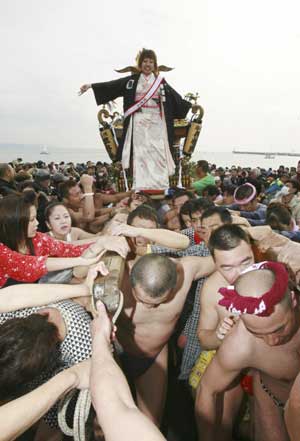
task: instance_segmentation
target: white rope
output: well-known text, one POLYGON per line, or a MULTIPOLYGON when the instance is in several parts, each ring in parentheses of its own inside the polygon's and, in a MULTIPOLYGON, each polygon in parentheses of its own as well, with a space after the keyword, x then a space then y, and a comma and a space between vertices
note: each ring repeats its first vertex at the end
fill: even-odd
POLYGON ((58 405, 58 423, 61 430, 64 434, 71 437, 71 435, 72 437, 74 432, 72 428, 68 426, 66 419, 66 413, 70 402, 75 395, 77 391, 76 389, 72 389, 63 399, 61 399, 58 405))
MULTIPOLYGON (((86 441, 86 430, 85 426, 88 418, 91 406, 91 395, 89 389, 81 390, 79 393, 76 404, 75 409, 73 420, 73 429, 68 426, 66 420, 66 415, 68 407, 70 403, 76 392, 76 388, 67 394, 59 403, 58 416, 58 423, 61 430, 65 435, 73 437, 75 441, 86 441)), ((124 302, 124 297, 123 293, 119 289, 119 300, 117 310, 115 311, 111 321, 113 325, 114 325, 121 312, 124 302)), ((113 346, 112 349, 113 352, 113 346)))

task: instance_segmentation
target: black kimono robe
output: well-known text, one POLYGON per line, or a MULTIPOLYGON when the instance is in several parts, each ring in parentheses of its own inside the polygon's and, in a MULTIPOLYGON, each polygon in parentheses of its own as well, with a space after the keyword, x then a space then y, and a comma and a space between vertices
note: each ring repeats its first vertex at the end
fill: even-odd
MULTIPOLYGON (((124 112, 135 103, 136 89, 140 74, 135 74, 130 76, 112 81, 92 84, 92 89, 93 89, 97 105, 106 104, 106 103, 119 97, 123 97, 123 106, 124 112)), ((165 93, 164 110, 168 135, 169 146, 172 154, 174 154, 172 150, 174 133, 174 125, 173 120, 184 118, 188 112, 192 104, 185 100, 170 86, 163 79, 163 84, 165 93)), ((119 143, 118 154, 118 160, 121 160, 123 147, 131 115, 123 122, 123 132, 121 142, 119 143)))

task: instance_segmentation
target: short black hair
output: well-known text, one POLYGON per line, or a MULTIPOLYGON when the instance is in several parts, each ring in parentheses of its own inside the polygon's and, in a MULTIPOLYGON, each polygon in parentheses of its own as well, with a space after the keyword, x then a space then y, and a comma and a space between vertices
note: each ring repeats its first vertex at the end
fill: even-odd
POLYGON ((212 256, 214 257, 215 253, 215 250, 229 251, 235 248, 243 241, 250 244, 250 237, 246 231, 239 226, 235 224, 228 224, 221 226, 214 231, 212 233, 209 240, 208 246, 212 256))
POLYGON ((158 219, 156 211, 151 207, 145 204, 139 205, 136 209, 129 213, 127 220, 127 225, 132 225, 133 220, 137 217, 147 220, 152 220, 156 225, 158 228, 158 219))
POLYGON ((207 173, 209 170, 209 165, 207 161, 205 160, 199 160, 197 163, 197 168, 200 167, 203 171, 203 172, 207 173))
POLYGON ((292 219, 292 215, 289 209, 283 204, 278 202, 276 202, 269 204, 267 208, 266 217, 266 224, 270 226, 272 229, 281 231, 286 230, 287 227, 289 227, 292 219))
POLYGON ((194 199, 194 194, 191 192, 185 189, 177 188, 174 192, 172 198, 173 201, 178 198, 183 196, 187 196, 190 200, 193 199, 194 199))
POLYGON ((210 184, 205 187, 202 192, 203 194, 207 194, 207 197, 211 196, 218 196, 220 194, 220 190, 219 189, 216 185, 210 184))
POLYGON ((74 187, 78 184, 77 182, 71 179, 67 180, 69 181, 62 182, 58 184, 58 197, 61 202, 65 197, 67 199, 69 196, 69 190, 74 187))
POLYGON ((184 203, 180 209, 179 218, 181 225, 181 229, 186 228, 186 227, 182 218, 182 214, 187 215, 191 218, 192 218, 192 214, 198 211, 202 212, 208 208, 213 207, 215 207, 214 206, 213 202, 206 198, 200 197, 200 198, 189 200, 184 203))
POLYGON ((256 187, 253 188, 251 183, 245 183, 238 187, 235 193, 235 199, 239 204, 239 201, 242 201, 247 198, 252 197, 251 202, 256 198, 257 194, 257 192, 256 187))
POLYGON ((202 197, 195 199, 193 202, 191 213, 193 213, 197 211, 201 211, 202 212, 207 209, 211 207, 214 207, 214 205, 212 201, 204 197, 202 197))
POLYGON ((231 224, 232 222, 232 218, 231 214, 228 209, 224 208, 226 207, 220 207, 214 206, 209 208, 204 211, 201 217, 201 221, 214 215, 217 214, 220 216, 221 221, 225 224, 231 224))
POLYGON ((235 191, 237 187, 236 185, 232 184, 227 184, 223 185, 223 195, 225 192, 229 195, 233 196, 235 191))

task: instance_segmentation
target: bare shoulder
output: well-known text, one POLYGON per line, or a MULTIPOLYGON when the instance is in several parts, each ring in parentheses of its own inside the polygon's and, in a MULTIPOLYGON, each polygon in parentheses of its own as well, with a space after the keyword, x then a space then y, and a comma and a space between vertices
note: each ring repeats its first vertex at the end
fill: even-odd
POLYGON ((207 277, 204 283, 204 286, 206 286, 213 289, 213 288, 218 289, 226 285, 227 287, 228 283, 226 281, 218 271, 216 271, 207 277))
POLYGON ((218 293, 219 289, 222 287, 227 285, 227 282, 225 280, 218 271, 216 271, 207 277, 203 285, 203 287, 201 291, 201 299, 207 301, 213 302, 215 303, 217 299, 219 299, 220 295, 218 293))

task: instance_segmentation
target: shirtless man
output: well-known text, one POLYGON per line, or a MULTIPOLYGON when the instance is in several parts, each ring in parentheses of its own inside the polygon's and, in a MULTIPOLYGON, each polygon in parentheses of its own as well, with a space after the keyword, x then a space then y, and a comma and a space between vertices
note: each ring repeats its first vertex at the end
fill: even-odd
POLYGON ((282 264, 273 262, 265 262, 254 266, 236 280, 234 289, 231 287, 223 289, 221 304, 230 310, 232 314, 242 314, 238 323, 226 337, 213 360, 205 372, 197 392, 197 409, 198 423, 201 430, 201 441, 216 440, 215 434, 216 414, 215 398, 217 394, 227 389, 238 376, 243 369, 250 368, 258 369, 254 384, 255 408, 255 441, 288 441, 288 436, 283 419, 283 408, 289 396, 290 389, 299 372, 300 360, 300 336, 299 323, 300 315, 298 303, 294 292, 288 289, 288 273, 282 264))
POLYGON ((296 379, 290 392, 289 399, 285 407, 285 422, 291 441, 298 441, 299 437, 300 429, 300 423, 299 419, 300 411, 300 372, 296 379))
MULTIPOLYGON (((293 253, 299 255, 299 250, 293 246, 294 244, 279 235, 269 231, 268 227, 259 227, 242 229, 240 226, 233 224, 220 227, 215 230, 221 223, 221 219, 217 220, 216 215, 212 217, 204 217, 202 221, 203 228, 205 232, 204 236, 206 241, 209 239, 209 247, 215 262, 217 271, 208 277, 203 286, 200 299, 200 316, 198 330, 198 337, 203 349, 217 349, 226 335, 231 329, 234 324, 233 320, 229 318, 230 314, 218 305, 220 298, 219 289, 227 284, 233 284, 242 271, 254 262, 254 256, 248 232, 258 243, 262 245, 262 250, 267 251, 273 244, 277 245, 272 248, 274 257, 277 255, 278 260, 285 262, 290 261, 292 264, 291 269, 296 273, 299 268, 299 259, 294 258, 292 263, 293 253), (280 247, 281 251, 277 252, 280 247), (286 248, 285 252, 281 252, 286 248)), ((236 219, 233 215, 233 223, 236 219)))
POLYGON ((129 276, 129 270, 125 271, 121 289, 125 295, 124 308, 118 322, 118 330, 117 337, 124 351, 121 360, 128 377, 133 380, 136 388, 138 407, 159 426, 164 406, 166 391, 167 363, 167 343, 173 331, 184 304, 186 297, 191 285, 192 281, 209 274, 215 269, 211 257, 185 257, 175 262, 166 257, 153 254, 149 254, 140 258, 134 265, 129 276))
POLYGON ((111 354, 111 345, 112 325, 106 313, 104 305, 98 302, 97 307, 98 317, 93 320, 91 328, 93 341, 91 367, 90 387, 93 405, 96 412, 99 423, 103 431, 106 440, 115 441, 120 440, 120 433, 123 441, 165 441, 165 439, 158 429, 146 416, 141 413, 134 402, 127 383, 123 373, 111 354))
POLYGON ((70 181, 63 182, 59 186, 60 197, 68 209, 74 223, 79 227, 85 229, 90 229, 91 232, 96 233, 101 230, 102 225, 106 222, 115 214, 116 210, 114 207, 108 208, 103 208, 103 203, 117 202, 131 194, 129 193, 120 193, 116 195, 101 195, 102 204, 100 208, 99 203, 99 196, 95 196, 93 189, 93 177, 86 174, 83 174, 80 178, 80 182, 70 181))
POLYGON ((246 232, 237 225, 226 225, 219 228, 211 235, 209 245, 210 250, 215 261, 217 271, 210 275, 204 283, 201 293, 200 300, 200 316, 198 328, 198 337, 202 348, 211 350, 216 349, 220 346, 225 336, 231 329, 236 321, 230 318, 230 313, 217 304, 221 297, 218 291, 222 287, 234 283, 241 272, 249 266, 254 263, 254 256, 251 247, 250 238, 246 232))
MULTIPOLYGON (((217 304, 221 297, 218 292, 219 288, 233 283, 242 271, 254 262, 254 258, 250 242, 250 238, 244 230, 237 225, 229 224, 220 227, 211 234, 210 228, 206 228, 206 238, 210 237, 209 247, 215 262, 217 270, 206 279, 203 285, 200 296, 200 313, 197 333, 200 344, 202 350, 215 350, 219 348, 225 336, 230 333, 237 320, 232 318, 233 315, 217 304)), ((221 436, 222 441, 232 440, 232 428, 235 417, 239 410, 243 396, 242 388, 238 384, 219 396, 219 400, 223 400, 222 421, 226 426, 227 432, 222 430, 221 436)), ((203 373, 203 364, 205 359, 207 364, 211 358, 207 352, 202 352, 199 357, 191 373, 189 381, 193 388, 197 388, 203 373)), ((216 226, 221 220, 217 214, 215 214, 203 220, 216 226)), ((197 412, 198 402, 196 397, 195 407, 197 412)), ((201 428, 198 426, 199 438, 201 428)))
POLYGON ((158 228, 158 220, 157 215, 154 209, 146 205, 141 205, 128 214, 127 223, 115 223, 110 229, 110 233, 114 236, 118 236, 122 235, 128 237, 133 249, 137 256, 144 255, 147 251, 147 245, 155 244, 178 250, 185 250, 189 245, 189 238, 183 234, 160 228, 158 228))

